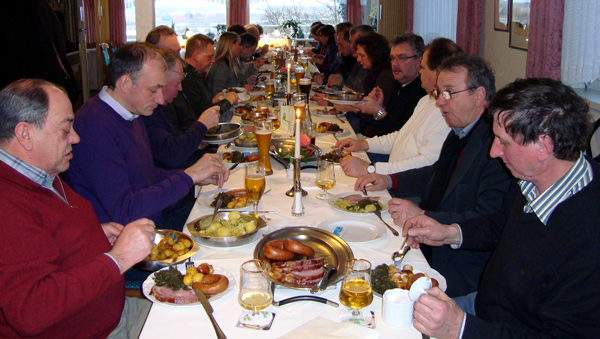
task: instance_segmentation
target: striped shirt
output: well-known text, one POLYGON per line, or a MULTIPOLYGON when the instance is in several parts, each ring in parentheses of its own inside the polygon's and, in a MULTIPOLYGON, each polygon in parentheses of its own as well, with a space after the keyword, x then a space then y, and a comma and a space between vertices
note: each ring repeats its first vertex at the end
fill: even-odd
POLYGON ((549 218, 556 207, 562 202, 566 200, 580 191, 593 180, 592 168, 581 152, 579 158, 568 172, 557 182, 540 195, 537 195, 537 189, 533 183, 522 180, 518 182, 522 193, 528 202, 523 209, 525 213, 535 213, 543 224, 546 225, 549 218))

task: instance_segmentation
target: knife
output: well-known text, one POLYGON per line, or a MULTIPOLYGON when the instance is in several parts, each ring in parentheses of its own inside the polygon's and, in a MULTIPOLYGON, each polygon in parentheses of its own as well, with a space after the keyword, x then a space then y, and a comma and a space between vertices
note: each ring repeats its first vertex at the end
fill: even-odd
POLYGON ((277 156, 271 153, 269 153, 272 159, 273 159, 283 166, 284 166, 285 169, 289 169, 290 167, 290 165, 282 160, 277 156))
MULTIPOLYGON (((255 214, 254 211, 240 211, 236 209, 221 209, 218 211, 223 212, 231 212, 236 211, 240 213, 241 214, 255 214)), ((277 211, 257 211, 257 214, 278 214, 281 212, 277 211)))
POLYGON ((218 339, 225 339, 227 338, 219 326, 212 314, 214 311, 210 303, 204 293, 200 290, 196 288, 193 288, 193 289, 202 305, 206 312, 213 326, 218 339))
POLYGON ((297 301, 313 301, 325 304, 334 307, 339 307, 339 304, 335 302, 321 297, 315 296, 295 296, 297 297, 293 297, 278 301, 272 303, 273 306, 282 306, 289 303, 297 301))

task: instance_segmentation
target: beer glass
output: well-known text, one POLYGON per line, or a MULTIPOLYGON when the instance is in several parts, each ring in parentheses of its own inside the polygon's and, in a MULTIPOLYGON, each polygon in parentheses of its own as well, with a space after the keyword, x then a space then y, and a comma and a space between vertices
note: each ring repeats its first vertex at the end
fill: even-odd
POLYGON ((254 214, 257 214, 259 202, 264 192, 266 184, 265 183, 265 174, 264 169, 259 161, 258 163, 249 163, 246 165, 245 176, 245 189, 247 193, 250 200, 252 201, 254 210, 254 214))
POLYGON ((347 307, 352 308, 352 317, 346 321, 367 327, 367 322, 360 310, 365 307, 369 306, 373 300, 373 295, 371 283, 371 263, 363 259, 351 259, 346 262, 346 270, 342 285, 340 292, 339 299, 342 304, 347 307))
POLYGON ((316 122, 306 121, 302 121, 301 129, 301 133, 307 135, 311 140, 311 144, 315 145, 316 141, 316 134, 317 124, 316 122))
POLYGON ((303 68, 304 66, 305 70, 307 69, 308 65, 309 58, 305 56, 301 58, 300 57, 300 62, 303 68))
POLYGON ((267 308, 273 302, 273 296, 271 290, 271 283, 269 276, 270 266, 267 262, 259 260, 250 260, 243 263, 240 268, 240 285, 238 297, 239 304, 245 309, 253 311, 253 315, 257 315, 259 310, 267 308))
POLYGON ((307 78, 303 78, 298 81, 298 87, 299 91, 297 92, 304 94, 308 97, 310 94, 312 80, 307 78))
POLYGON ((258 158, 258 163, 263 165, 264 170, 264 174, 269 175, 273 174, 271 166, 269 154, 270 142, 273 128, 271 120, 264 118, 255 119, 254 124, 254 132, 257 138, 259 159, 258 158))
POLYGON ((300 110, 300 117, 299 115, 300 120, 302 120, 306 111, 306 98, 307 98, 306 94, 294 94, 292 100, 294 108, 294 113, 295 115, 297 110, 300 110))
POLYGON ((315 196, 317 199, 324 200, 328 198, 328 190, 332 188, 336 185, 335 173, 334 168, 334 162, 329 160, 319 160, 317 164, 317 170, 315 182, 316 186, 322 189, 323 191, 315 196))
POLYGON ((280 108, 278 107, 274 107, 269 110, 268 117, 271 121, 272 123, 273 131, 278 130, 276 129, 280 128, 281 123, 280 120, 280 108))
POLYGON ((275 82, 274 78, 270 78, 272 79, 268 79, 265 83, 265 93, 266 95, 270 95, 274 93, 275 91, 275 82))
MULTIPOLYGON (((298 66, 295 69, 294 67, 295 78, 295 82, 298 86, 300 79, 304 78, 306 70, 302 67, 298 66)), ((300 88, 298 87, 297 92, 300 93, 300 88)))

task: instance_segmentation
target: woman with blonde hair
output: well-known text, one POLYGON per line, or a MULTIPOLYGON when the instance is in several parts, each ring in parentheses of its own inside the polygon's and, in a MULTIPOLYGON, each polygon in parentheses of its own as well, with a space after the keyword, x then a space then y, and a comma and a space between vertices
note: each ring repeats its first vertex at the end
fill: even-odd
POLYGON ((239 87, 244 85, 240 83, 240 69, 239 64, 240 46, 241 38, 237 33, 231 32, 224 32, 220 37, 216 45, 215 57, 215 61, 208 71, 206 79, 207 81, 207 88, 213 97, 224 89, 232 87, 239 87))

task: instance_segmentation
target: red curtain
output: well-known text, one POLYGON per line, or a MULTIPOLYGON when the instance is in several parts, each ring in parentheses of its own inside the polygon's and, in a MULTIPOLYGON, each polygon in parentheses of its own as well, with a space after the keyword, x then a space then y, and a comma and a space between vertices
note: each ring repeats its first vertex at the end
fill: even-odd
POLYGON ((350 22, 355 25, 359 25, 362 24, 362 7, 360 3, 360 0, 347 0, 347 8, 346 6, 347 12, 347 21, 350 22))
POLYGON ((95 13, 94 0, 84 0, 85 21, 86 35, 86 40, 87 48, 96 48, 95 25, 95 13))
POLYGON ((414 0, 407 0, 406 3, 406 32, 412 32, 414 27, 414 0))
POLYGON ((482 28, 483 10, 484 8, 483 3, 485 2, 478 0, 458 0, 458 7, 457 24, 456 43, 463 48, 464 53, 476 55, 479 54, 480 39, 482 28))
POLYGON ((229 0, 228 14, 227 27, 232 25, 237 24, 245 25, 249 23, 248 1, 246 0, 229 0))
POLYGON ((546 0, 542 1, 532 1, 530 6, 530 22, 526 70, 526 77, 547 77, 560 80, 561 74, 562 33, 564 14, 564 0, 546 0))
POLYGON ((109 18, 110 42, 116 43, 116 46, 120 46, 126 43, 126 28, 125 9, 124 0, 109 0, 109 18))

